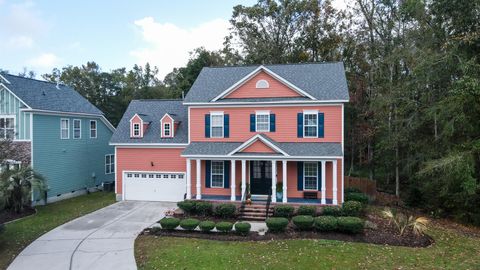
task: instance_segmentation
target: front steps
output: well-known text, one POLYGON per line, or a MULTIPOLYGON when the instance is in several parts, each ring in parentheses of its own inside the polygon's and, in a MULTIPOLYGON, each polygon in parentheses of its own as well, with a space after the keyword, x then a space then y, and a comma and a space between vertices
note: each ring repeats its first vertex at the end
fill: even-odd
MULTIPOLYGON (((239 218, 242 220, 257 221, 264 221, 266 220, 267 210, 267 204, 265 203, 260 203, 256 202, 258 203, 253 203, 249 205, 244 204, 240 209, 240 214, 239 218)), ((270 218, 273 214, 273 210, 270 206, 270 209, 268 215, 270 218)))

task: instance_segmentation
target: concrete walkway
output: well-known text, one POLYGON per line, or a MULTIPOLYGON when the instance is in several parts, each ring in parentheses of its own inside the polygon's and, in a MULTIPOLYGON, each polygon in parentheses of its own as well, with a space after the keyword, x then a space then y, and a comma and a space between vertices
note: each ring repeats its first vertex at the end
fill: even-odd
POLYGON ((150 226, 164 216, 164 212, 175 207, 175 203, 149 202, 120 202, 74 220, 58 227, 40 237, 23 250, 8 268, 10 270, 19 270, 32 269, 41 270, 45 269, 52 270, 61 270, 82 269, 95 270, 99 269, 106 270, 137 269, 134 254, 134 241, 138 234, 145 228, 150 226))

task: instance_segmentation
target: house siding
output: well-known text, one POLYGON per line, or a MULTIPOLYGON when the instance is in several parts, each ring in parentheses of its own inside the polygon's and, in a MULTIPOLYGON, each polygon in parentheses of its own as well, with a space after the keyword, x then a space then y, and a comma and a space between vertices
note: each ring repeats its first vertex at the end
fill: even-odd
POLYGON ((15 118, 15 129, 16 133, 15 136, 15 140, 30 140, 30 125, 31 113, 22 111, 20 110, 27 108, 25 104, 2 86, 0 84, 0 115, 13 115, 15 118))
POLYGON ((244 149, 241 151, 239 152, 246 153, 274 153, 276 152, 264 143, 259 140, 257 140, 249 146, 244 149))
POLYGON ((74 116, 33 114, 33 166, 36 171, 44 176, 47 180, 49 190, 46 197, 53 197, 70 192, 76 191, 96 186, 105 181, 114 181, 115 174, 105 174, 105 155, 110 154, 114 154, 114 148, 109 146, 108 142, 111 137, 112 132, 99 117, 88 117, 74 116), (60 139, 60 119, 69 119, 70 139, 60 139), (73 139, 73 119, 81 119, 81 139, 73 139), (90 120, 97 120, 97 138, 90 138, 90 120))

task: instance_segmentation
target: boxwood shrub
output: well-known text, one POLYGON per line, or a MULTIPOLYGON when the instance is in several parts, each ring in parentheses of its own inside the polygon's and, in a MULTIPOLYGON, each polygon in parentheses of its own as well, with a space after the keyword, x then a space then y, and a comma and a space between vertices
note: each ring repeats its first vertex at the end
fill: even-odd
POLYGON ((198 201, 200 202, 196 202, 195 208, 195 212, 200 215, 205 216, 211 215, 213 211, 213 206, 211 202, 203 201, 198 201))
POLYGON ((215 207, 215 215, 222 218, 231 218, 235 217, 236 211, 236 207, 234 204, 222 203, 224 204, 220 204, 215 207))
POLYGON ((364 227, 364 221, 361 219, 357 217, 340 217, 337 219, 338 225, 338 230, 342 232, 354 234, 362 232, 364 227))
POLYGON ((191 200, 185 200, 180 202, 179 203, 178 201, 177 206, 181 209, 187 214, 193 214, 195 211, 196 206, 196 202, 191 200))
POLYGON ((204 232, 208 232, 212 231, 215 227, 215 222, 211 221, 203 221, 201 222, 200 222, 198 226, 199 226, 200 230, 204 232))
POLYGON ((216 228, 218 231, 226 233, 231 231, 233 227, 233 224, 231 222, 221 221, 223 222, 219 222, 216 224, 216 228))
POLYGON ((322 215, 327 216, 340 216, 342 213, 341 208, 334 206, 325 206, 322 211, 322 215))
POLYGON ((168 230, 172 230, 179 226, 180 222, 181 221, 177 218, 166 218, 166 217, 162 219, 159 222, 162 228, 168 230))
POLYGON ((350 193, 346 193, 345 196, 345 201, 357 201, 362 203, 363 204, 368 204, 369 200, 367 195, 363 193, 359 193, 354 192, 350 193))
POLYGON ((299 215, 292 218, 292 221, 297 229, 302 230, 311 230, 313 226, 314 218, 310 215, 299 215))
POLYGON ((314 221, 314 227, 319 231, 333 231, 337 230, 338 225, 337 224, 337 218, 333 216, 318 216, 320 217, 316 217, 314 221))
POLYGON ((234 227, 236 232, 241 235, 248 235, 251 229, 251 224, 247 222, 239 222, 234 225, 234 227))
POLYGON ((293 215, 294 211, 294 207, 290 205, 278 205, 274 207, 274 211, 273 213, 274 217, 282 217, 289 218, 293 215))
POLYGON ((180 227, 181 227, 186 230, 192 231, 199 225, 200 221, 198 219, 188 218, 180 221, 180 227))
POLYGON ((299 207, 297 211, 297 215, 302 215, 315 216, 317 210, 315 206, 311 206, 303 205, 299 207))
POLYGON ((363 206, 361 202, 357 201, 347 201, 343 203, 342 210, 343 214, 347 216, 357 216, 357 217, 361 215, 363 208, 363 206))
POLYGON ((266 220, 266 224, 270 232, 280 232, 285 231, 286 227, 287 227, 289 222, 287 218, 283 217, 272 217, 267 219, 266 220))

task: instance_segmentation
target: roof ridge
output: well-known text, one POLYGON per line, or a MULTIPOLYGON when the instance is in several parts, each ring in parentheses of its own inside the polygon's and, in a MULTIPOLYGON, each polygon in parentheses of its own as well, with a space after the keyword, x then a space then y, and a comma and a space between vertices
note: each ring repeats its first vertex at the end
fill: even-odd
POLYGON ((280 64, 282 63, 272 64, 255 64, 239 65, 235 65, 215 66, 207 66, 203 68, 210 68, 214 69, 219 68, 226 68, 245 67, 249 67, 268 66, 286 66, 305 65, 318 65, 331 64, 335 64, 344 63, 341 61, 325 61, 321 62, 310 62, 290 63, 286 63, 280 64))
MULTIPOLYGON (((30 80, 39 82, 49 84, 58 85, 56 84, 58 83, 54 82, 43 80, 38 79, 34 78, 30 78, 18 75, 16 75, 8 73, 1 73, 8 76, 12 76, 21 79, 30 80)), ((62 86, 68 87, 67 85, 59 82, 58 84, 62 86)))
POLYGON ((181 99, 133 99, 132 101, 150 102, 151 101, 184 101, 181 99))

